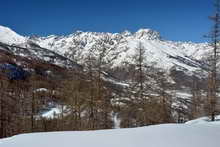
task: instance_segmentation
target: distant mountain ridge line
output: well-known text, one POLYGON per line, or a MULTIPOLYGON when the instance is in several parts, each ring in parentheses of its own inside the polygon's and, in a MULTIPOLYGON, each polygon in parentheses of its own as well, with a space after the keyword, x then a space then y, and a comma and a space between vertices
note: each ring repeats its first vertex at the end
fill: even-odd
MULTIPOLYGON (((110 57, 118 53, 118 57, 113 61, 112 67, 121 66, 125 62, 132 62, 131 58, 134 54, 134 50, 137 46, 138 43, 142 43, 146 51, 147 63, 156 63, 159 68, 169 69, 174 66, 180 66, 185 68, 191 71, 193 71, 199 68, 195 67, 193 62, 199 61, 203 58, 207 58, 207 54, 210 49, 208 43, 177 42, 165 40, 163 40, 159 33, 150 29, 140 29, 136 32, 132 33, 127 30, 121 33, 86 32, 78 31, 72 34, 67 35, 63 36, 52 35, 45 37, 28 36, 26 37, 19 35, 10 29, 6 27, 0 26, 0 42, 2 42, 11 45, 13 44, 20 47, 31 48, 33 44, 42 48, 48 49, 56 53, 74 61, 80 64, 83 64, 91 49, 99 42, 101 42, 105 45, 110 48, 114 48, 108 56, 110 57), (178 61, 178 58, 182 58, 186 59, 189 64, 178 61), (174 58, 168 58, 172 56, 174 58), (195 59, 195 61, 192 60, 195 59)), ((95 53, 94 51, 94 56, 96 56, 95 53)))

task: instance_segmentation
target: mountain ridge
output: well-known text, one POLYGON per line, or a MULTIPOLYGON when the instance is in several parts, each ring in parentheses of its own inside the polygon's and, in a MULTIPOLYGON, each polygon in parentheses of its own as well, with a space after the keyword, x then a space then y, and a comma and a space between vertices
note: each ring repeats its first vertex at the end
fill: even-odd
MULTIPOLYGON (((120 66, 126 62, 132 62, 132 57, 135 53, 135 49, 139 43, 142 43, 145 50, 145 54, 147 64, 153 64, 158 63, 155 65, 162 69, 168 70, 174 66, 180 66, 190 71, 198 70, 199 66, 194 66, 196 62, 202 59, 206 58, 210 48, 208 43, 177 42, 165 40, 161 37, 159 32, 149 29, 140 29, 136 32, 132 33, 127 30, 121 33, 112 33, 94 32, 90 32, 76 31, 75 33, 63 36, 51 35, 44 37, 30 36, 26 37, 19 35, 12 30, 6 27, 1 26, 0 32, 0 42, 10 44, 14 44, 19 46, 28 48, 30 43, 36 44, 40 47, 48 49, 66 57, 82 65, 93 48, 101 48, 97 47, 97 43, 102 42, 107 48, 112 49, 108 55, 109 57, 113 56, 117 54, 117 58, 113 61, 112 68, 120 66), (187 62, 190 64, 183 63, 183 60, 187 62), (8 36, 4 34, 13 34, 8 36), (7 33, 1 33, 2 32, 9 32, 7 33)), ((96 58, 97 54, 97 49, 93 53, 96 58)))

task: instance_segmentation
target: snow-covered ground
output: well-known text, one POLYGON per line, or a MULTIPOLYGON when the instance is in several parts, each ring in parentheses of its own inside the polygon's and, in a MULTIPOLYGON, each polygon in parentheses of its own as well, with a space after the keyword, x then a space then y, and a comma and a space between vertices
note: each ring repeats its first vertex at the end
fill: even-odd
POLYGON ((186 124, 192 124, 190 125, 197 124, 206 124, 208 122, 212 124, 214 124, 215 123, 220 125, 220 115, 216 116, 215 119, 216 121, 215 122, 211 122, 209 117, 203 117, 193 120, 186 122, 186 124))
POLYGON ((40 113, 40 117, 51 119, 49 118, 56 118, 63 113, 61 112, 65 113, 63 115, 65 116, 69 114, 70 114, 70 109, 68 109, 68 107, 64 105, 63 106, 61 105, 57 105, 59 104, 56 105, 52 108, 50 110, 46 111, 41 114, 40 113))
POLYGON ((56 107, 55 107, 46 112, 41 115, 42 117, 47 118, 53 118, 57 115, 61 114, 62 113, 62 109, 58 106, 56 107))
POLYGON ((220 122, 215 122, 215 123, 204 121, 204 123, 198 123, 198 120, 197 123, 179 124, 168 124, 151 126, 138 128, 124 129, 105 130, 97 131, 67 132, 36 133, 18 135, 16 136, 0 140, 0 147, 219 147, 220 145, 219 141, 220 135, 220 122))

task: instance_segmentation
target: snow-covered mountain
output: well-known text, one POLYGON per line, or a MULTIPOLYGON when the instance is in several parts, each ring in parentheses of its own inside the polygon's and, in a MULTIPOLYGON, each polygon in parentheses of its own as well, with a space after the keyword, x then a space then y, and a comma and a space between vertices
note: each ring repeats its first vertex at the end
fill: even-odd
POLYGON ((185 70, 193 71, 204 66, 199 59, 206 58, 209 50, 209 47, 207 43, 178 42, 163 40, 159 33, 150 29, 141 29, 134 33, 127 31, 120 33, 108 33, 86 32, 78 31, 72 34, 65 36, 59 36, 53 35, 46 37, 35 37, 37 36, 26 37, 19 35, 10 29, 2 26, 0 28, 0 42, 18 45, 24 47, 29 47, 30 42, 40 46, 40 47, 48 49, 66 57, 78 63, 82 64, 91 52, 95 57, 97 54, 97 48, 102 48, 104 44, 104 46, 110 50, 105 58, 112 58, 113 55, 116 58, 113 60, 112 67, 118 66, 124 63, 128 62, 132 62, 132 58, 135 54, 135 48, 137 48, 138 44, 141 43, 145 49, 146 63, 152 63, 161 68, 167 70, 174 66, 183 68, 185 70), (101 41, 102 46, 99 45, 101 41))
POLYGON ((19 35, 15 32, 9 28, 8 27, 0 26, 0 42, 6 43, 11 45, 14 44, 18 44, 25 43, 27 38, 20 35, 19 35))

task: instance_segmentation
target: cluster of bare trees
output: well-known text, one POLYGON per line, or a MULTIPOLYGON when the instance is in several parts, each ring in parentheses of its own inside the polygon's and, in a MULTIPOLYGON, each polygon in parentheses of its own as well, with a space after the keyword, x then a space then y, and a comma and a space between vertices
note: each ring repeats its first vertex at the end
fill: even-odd
POLYGON ((150 66, 146 64, 146 57, 145 50, 146 50, 141 42, 139 42, 135 50, 134 58, 132 57, 134 62, 129 65, 130 80, 129 88, 127 90, 127 97, 124 97, 118 100, 122 104, 119 113, 121 123, 121 127, 130 127, 143 126, 152 124, 173 122, 171 108, 171 104, 172 96, 168 90, 169 88, 171 91, 171 86, 166 78, 167 76, 163 70, 155 68, 153 65, 150 66))
MULTIPOLYGON (((13 135, 16 133, 20 133, 24 131, 25 133, 25 129, 21 128, 23 124, 25 127, 25 120, 24 120, 27 115, 26 114, 31 112, 27 109, 31 109, 27 103, 31 102, 30 101, 26 99, 30 98, 26 92, 27 88, 26 86, 23 86, 28 83, 24 83, 22 85, 20 81, 14 81, 12 85, 7 79, 1 79, 1 88, 0 93, 1 97, 0 98, 0 109, 1 113, 0 118, 0 137, 5 137, 13 135)), ((25 128, 28 129, 32 129, 30 128, 25 128)))
POLYGON ((39 131, 43 131, 43 121, 38 115, 40 111, 46 108, 48 104, 54 97, 52 92, 53 88, 52 83, 45 78, 36 74, 32 74, 31 78, 24 80, 9 80, 5 75, 1 75, 0 84, 0 138, 10 136, 21 133, 25 133, 39 131), (48 89, 47 93, 45 93, 38 91, 38 87, 47 87, 48 89))

